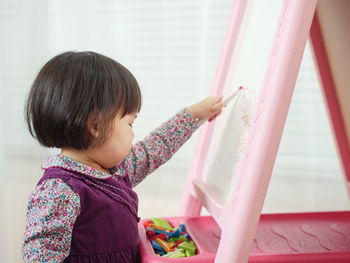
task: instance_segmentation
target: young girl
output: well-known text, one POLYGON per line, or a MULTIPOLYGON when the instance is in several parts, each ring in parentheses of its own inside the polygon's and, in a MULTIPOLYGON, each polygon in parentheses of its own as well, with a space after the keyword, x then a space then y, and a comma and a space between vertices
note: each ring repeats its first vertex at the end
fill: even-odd
POLYGON ((138 198, 132 188, 158 167, 169 159, 190 137, 197 128, 197 121, 210 117, 209 122, 219 114, 223 105, 220 97, 210 97, 183 110, 158 128, 142 141, 132 145, 134 136, 132 126, 141 107, 141 94, 136 80, 127 69, 112 59, 93 52, 66 52, 51 59, 40 71, 31 88, 26 107, 26 117, 30 133, 44 146, 61 148, 61 154, 49 157, 42 165, 44 173, 29 198, 23 248, 23 258, 27 262, 139 262, 139 240, 137 224, 139 220, 137 214, 138 198))

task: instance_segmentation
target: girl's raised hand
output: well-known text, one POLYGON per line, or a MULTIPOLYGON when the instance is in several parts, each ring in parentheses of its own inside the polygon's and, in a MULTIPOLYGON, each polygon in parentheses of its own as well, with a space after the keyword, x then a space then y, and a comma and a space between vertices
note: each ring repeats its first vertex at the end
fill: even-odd
POLYGON ((187 108, 187 110, 191 115, 192 117, 201 121, 208 119, 209 122, 213 121, 221 112, 224 105, 222 101, 222 96, 219 96, 215 97, 209 97, 187 108))

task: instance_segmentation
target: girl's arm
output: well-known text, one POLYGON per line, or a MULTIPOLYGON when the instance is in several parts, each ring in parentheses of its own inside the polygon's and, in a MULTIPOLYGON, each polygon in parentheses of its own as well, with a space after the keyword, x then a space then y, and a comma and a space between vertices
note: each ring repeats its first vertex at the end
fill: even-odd
POLYGON ((211 97, 193 105, 182 111, 156 129, 142 141, 136 143, 133 147, 130 154, 126 158, 121 165, 128 172, 131 183, 134 186, 143 180, 146 176, 171 158, 174 153, 187 141, 198 127, 197 122, 208 117, 210 122, 219 115, 223 106, 221 101, 221 97, 211 97))
POLYGON ((78 194, 68 185, 59 179, 48 179, 38 186, 31 194, 28 201, 27 216, 24 238, 22 249, 23 255, 24 262, 62 262, 69 254, 70 250, 73 225, 80 212, 80 199, 78 194))

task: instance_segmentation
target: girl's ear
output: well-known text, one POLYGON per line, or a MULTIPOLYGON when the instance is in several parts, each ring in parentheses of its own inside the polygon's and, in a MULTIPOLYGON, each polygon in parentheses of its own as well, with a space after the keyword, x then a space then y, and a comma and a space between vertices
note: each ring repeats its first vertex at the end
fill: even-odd
POLYGON ((90 113, 88 118, 87 125, 87 129, 90 134, 94 137, 97 138, 99 135, 98 115, 99 114, 94 113, 90 113))

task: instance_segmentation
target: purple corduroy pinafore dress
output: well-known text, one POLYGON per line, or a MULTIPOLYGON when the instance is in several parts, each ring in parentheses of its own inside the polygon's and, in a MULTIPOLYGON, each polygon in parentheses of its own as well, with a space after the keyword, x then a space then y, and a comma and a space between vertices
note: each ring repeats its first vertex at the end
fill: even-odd
POLYGON ((102 179, 87 176, 74 171, 70 171, 63 168, 55 167, 47 169, 38 184, 39 185, 45 180, 51 178, 59 178, 69 185, 79 194, 81 211, 73 227, 70 255, 66 258, 64 262, 77 262, 81 263, 90 262, 98 263, 117 262, 140 262, 139 245, 139 238, 137 224, 139 220, 137 216, 138 202, 137 194, 131 188, 131 184, 127 175, 118 181, 114 178, 102 179))

